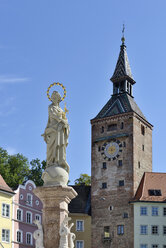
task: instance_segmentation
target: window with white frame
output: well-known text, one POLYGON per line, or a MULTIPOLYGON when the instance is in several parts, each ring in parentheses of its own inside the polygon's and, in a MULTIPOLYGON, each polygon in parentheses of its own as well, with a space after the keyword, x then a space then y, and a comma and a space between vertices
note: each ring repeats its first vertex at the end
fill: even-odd
POLYGON ((32 213, 30 212, 26 212, 26 222, 30 224, 32 223, 32 213))
POLYGON ((26 233, 26 244, 31 245, 32 245, 32 233, 26 233))
POLYGON ((160 246, 156 244, 152 244, 152 248, 158 248, 160 246))
POLYGON ((37 221, 41 222, 41 215, 37 214, 35 216, 35 220, 39 220, 37 221))
POLYGON ((10 241, 10 230, 6 229, 2 229, 2 242, 6 242, 9 243, 10 241))
POLYGON ((158 216, 158 207, 152 207, 152 216, 158 216))
POLYGON ((147 207, 140 207, 140 215, 142 216, 143 215, 147 215, 147 207))
POLYGON ((76 242, 76 248, 84 248, 84 241, 78 240, 76 242))
POLYGON ((22 231, 21 230, 17 230, 17 241, 18 243, 22 243, 22 231))
POLYGON ((147 244, 142 244, 141 243, 140 248, 147 248, 148 247, 147 244))
POLYGON ((10 205, 8 204, 2 203, 2 216, 5 217, 9 218, 10 216, 10 205))
POLYGON ((84 231, 84 221, 82 220, 76 220, 76 231, 84 231))
POLYGON ((152 228, 152 233, 153 235, 158 234, 158 226, 157 225, 153 225, 152 228))
POLYGON ((33 196, 32 195, 28 193, 27 196, 27 200, 26 201, 27 205, 32 206, 32 200, 33 196))
POLYGON ((21 209, 17 209, 17 220, 22 221, 23 217, 23 210, 21 209))
POLYGON ((140 234, 143 235, 147 235, 148 233, 148 226, 146 225, 140 225, 140 234))
POLYGON ((166 235, 166 226, 163 226, 163 235, 166 235))

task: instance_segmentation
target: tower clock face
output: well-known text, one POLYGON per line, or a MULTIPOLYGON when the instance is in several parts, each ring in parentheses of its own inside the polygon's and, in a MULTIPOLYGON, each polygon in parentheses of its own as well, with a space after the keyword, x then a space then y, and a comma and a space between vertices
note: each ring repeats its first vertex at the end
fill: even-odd
POLYGON ((120 141, 118 140, 112 140, 114 141, 104 143, 102 147, 102 151, 101 153, 104 158, 105 159, 109 161, 117 159, 120 155, 120 154, 122 151, 122 145, 120 141))

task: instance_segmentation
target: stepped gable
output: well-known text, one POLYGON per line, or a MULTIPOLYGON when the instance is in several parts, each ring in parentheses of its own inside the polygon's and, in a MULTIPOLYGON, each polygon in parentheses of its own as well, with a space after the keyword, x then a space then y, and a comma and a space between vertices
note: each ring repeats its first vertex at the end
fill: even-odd
POLYGON ((98 119, 115 115, 124 113, 133 112, 137 113, 140 116, 144 119, 146 120, 146 118, 143 114, 138 106, 134 100, 130 95, 123 93, 125 94, 121 94, 113 96, 111 98, 102 109, 94 119, 98 119))
POLYGON ((137 202, 135 201, 152 202, 166 202, 166 173, 159 173, 149 172, 145 172, 140 183, 135 195, 132 201, 137 202))
POLYGON ((77 193, 78 194, 77 197, 72 200, 69 205, 69 212, 72 213, 82 213, 86 214, 91 215, 91 196, 90 198, 91 190, 91 186, 87 186, 84 184, 80 184, 82 185, 77 185, 71 186, 77 193))
POLYGON ((8 192, 11 193, 15 194, 13 190, 8 186, 2 176, 0 174, 0 191, 8 192))

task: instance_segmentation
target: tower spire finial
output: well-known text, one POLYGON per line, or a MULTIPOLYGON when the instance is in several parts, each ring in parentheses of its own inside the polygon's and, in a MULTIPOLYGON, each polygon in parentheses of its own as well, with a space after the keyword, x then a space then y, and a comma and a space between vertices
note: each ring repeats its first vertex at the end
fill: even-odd
POLYGON ((124 45, 125 39, 124 34, 125 28, 125 24, 123 23, 122 35, 121 42, 122 40, 122 45, 124 45))

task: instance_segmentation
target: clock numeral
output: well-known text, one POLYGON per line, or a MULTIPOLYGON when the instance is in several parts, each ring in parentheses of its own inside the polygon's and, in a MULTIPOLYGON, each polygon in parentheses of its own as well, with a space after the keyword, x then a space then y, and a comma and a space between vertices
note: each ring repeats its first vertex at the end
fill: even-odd
POLYGON ((119 147, 122 147, 122 144, 120 144, 119 147))
POLYGON ((120 152, 122 152, 121 148, 119 151, 120 152))

